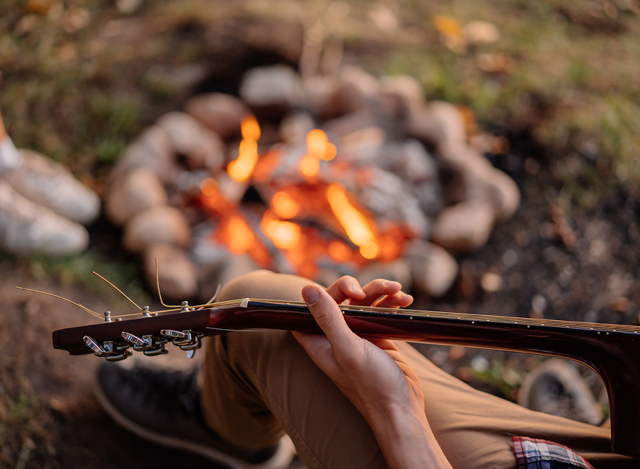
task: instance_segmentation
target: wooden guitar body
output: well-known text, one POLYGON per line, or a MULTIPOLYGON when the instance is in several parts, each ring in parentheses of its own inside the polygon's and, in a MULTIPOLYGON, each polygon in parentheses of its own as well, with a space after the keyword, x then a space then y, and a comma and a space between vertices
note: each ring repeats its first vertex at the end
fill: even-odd
MULTIPOLYGON (((363 337, 379 338, 436 344, 452 345, 548 355, 572 359, 587 365, 597 372, 605 383, 609 398, 611 415, 612 451, 631 456, 640 456, 640 406, 635 395, 640 385, 640 327, 560 321, 406 310, 397 311, 380 308, 342 306, 346 321, 354 332, 363 337)), ((53 333, 54 348, 68 350, 72 355, 92 353, 85 340, 86 335, 98 343, 113 342, 123 344, 122 331, 140 337, 162 337, 160 332, 166 330, 189 331, 204 335, 219 334, 227 330, 266 329, 321 333, 305 304, 246 299, 222 304, 214 308, 183 312, 173 312, 156 316, 59 330, 53 333)))

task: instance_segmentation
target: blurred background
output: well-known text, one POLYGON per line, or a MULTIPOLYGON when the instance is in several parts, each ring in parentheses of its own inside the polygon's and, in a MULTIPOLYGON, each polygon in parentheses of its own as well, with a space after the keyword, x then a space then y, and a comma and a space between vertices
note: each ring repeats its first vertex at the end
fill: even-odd
MULTIPOLYGON (((123 467, 206 463, 178 452, 162 451, 125 433, 101 412, 91 390, 92 374, 99 361, 94 357, 72 357, 51 348, 51 330, 94 322, 84 311, 60 300, 14 289, 19 286, 55 293, 98 311, 129 312, 132 305, 91 271, 107 278, 140 304, 157 305, 155 258, 159 258, 162 293, 173 301, 207 302, 218 284, 258 267, 303 275, 326 284, 347 273, 364 282, 380 276, 401 281, 416 298, 416 309, 638 325, 640 306, 640 207, 640 3, 636 0, 587 1, 547 0, 532 3, 512 0, 396 1, 361 2, 164 0, 3 0, 0 4, 0 108, 7 133, 18 148, 36 151, 65 168, 102 200, 100 216, 85 223, 90 243, 77 254, 57 256, 0 249, 0 467, 123 467)), ((515 401, 527 373, 542 361, 542 357, 421 344, 418 348, 440 367, 478 388, 515 401)), ((596 374, 580 366, 576 369, 594 396, 592 423, 607 416, 607 396, 596 374)))

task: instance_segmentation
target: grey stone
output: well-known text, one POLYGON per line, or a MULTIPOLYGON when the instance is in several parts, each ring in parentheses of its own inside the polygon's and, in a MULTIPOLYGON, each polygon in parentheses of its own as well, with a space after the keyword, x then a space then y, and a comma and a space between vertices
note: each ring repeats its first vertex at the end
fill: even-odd
POLYGON ((367 109, 361 109, 363 110, 346 114, 334 119, 326 121, 322 126, 322 129, 328 134, 340 138, 349 134, 355 132, 372 127, 376 127, 378 124, 371 110, 367 109))
POLYGON ((533 410, 576 420, 593 425, 601 425, 602 417, 601 405, 597 403, 592 393, 576 369, 565 360, 555 359, 549 359, 536 367, 525 377, 518 394, 518 403, 524 407, 533 410))
POLYGON ((148 128, 132 143, 128 146, 110 174, 110 178, 112 182, 122 179, 126 174, 137 168, 147 168, 155 172, 162 182, 169 183, 174 181, 176 172, 175 169, 175 154, 168 136, 164 129, 156 125, 148 128))
POLYGON ((342 69, 337 77, 318 77, 305 80, 304 85, 306 105, 317 115, 324 120, 364 110, 370 102, 378 100, 377 94, 379 89, 378 81, 372 76, 358 67, 349 66, 342 69))
POLYGON ((408 181, 416 182, 421 181, 434 181, 438 179, 438 165, 436 160, 429 153, 425 148, 423 144, 416 140, 410 139, 400 144, 389 145, 383 152, 388 158, 381 158, 380 165, 383 168, 392 171, 400 177, 408 181))
POLYGON ((127 222, 124 228, 123 244, 129 250, 133 252, 141 253, 148 247, 158 243, 169 244, 184 247, 189 247, 191 240, 191 230, 185 217, 181 211, 176 208, 168 206, 158 206, 146 210, 137 214, 127 222))
POLYGON ((396 76, 384 76, 380 78, 380 88, 379 93, 382 95, 390 95, 397 96, 401 100, 404 112, 422 105, 424 101, 424 93, 422 85, 413 77, 406 75, 398 75, 396 76))
POLYGON ((156 123, 165 130, 175 152, 186 157, 188 169, 206 168, 212 170, 218 170, 224 163, 224 144, 217 134, 199 123, 196 119, 186 113, 178 112, 173 112, 163 115, 156 123))
POLYGON ((308 112, 302 111, 298 111, 288 115, 282 120, 279 131, 280 136, 285 143, 295 145, 299 144, 306 145, 306 138, 308 133, 316 127, 314 119, 308 112))
POLYGON ((240 126, 242 119, 251 113, 242 100, 230 95, 219 93, 209 93, 195 96, 188 100, 185 106, 185 111, 225 140, 240 136, 241 131, 240 126))
POLYGON ((466 142, 466 132, 464 120, 462 115, 454 105, 444 102, 435 101, 425 106, 418 106, 411 109, 404 123, 403 129, 406 136, 416 138, 428 144, 433 146, 441 144, 445 142, 466 142))
POLYGON ((414 291, 425 293, 432 297, 439 297, 447 293, 455 281, 458 273, 458 264, 455 258, 444 249, 438 245, 425 241, 416 239, 409 242, 405 250, 404 257, 407 261, 410 267, 413 279, 413 283, 414 291))
POLYGON ((462 174, 466 200, 486 201, 493 207, 497 221, 510 218, 519 207, 521 198, 519 189, 514 181, 503 172, 493 167, 483 155, 463 142, 449 141, 439 146, 439 156, 450 166, 462 174))
POLYGON ((493 208, 487 202, 463 202, 444 209, 438 216, 435 221, 431 235, 432 240, 449 251, 454 253, 475 251, 486 244, 492 231, 495 216, 493 208))
POLYGON ((164 244, 153 244, 144 250, 144 268, 146 280, 151 288, 156 289, 156 257, 158 261, 158 277, 162 296, 168 300, 179 301, 188 300, 196 295, 198 287, 196 269, 186 252, 181 248, 172 245, 164 244))
POLYGON ((371 126, 360 130, 355 131, 341 137, 338 146, 340 150, 340 161, 344 161, 353 164, 376 164, 381 154, 382 147, 386 140, 386 133, 379 127, 375 126, 371 126))
POLYGON ((342 105, 334 97, 338 89, 340 83, 337 77, 333 76, 315 76, 304 79, 302 83, 304 106, 314 115, 324 119, 336 117, 342 113, 342 105))
POLYGON ((302 85, 300 76, 290 67, 282 65, 262 67, 249 70, 244 76, 240 88, 240 96, 252 108, 273 108, 287 109, 299 105, 302 101, 302 85))
POLYGON ((167 204, 167 197, 164 187, 155 172, 148 168, 143 167, 135 169, 128 173, 121 179, 114 182, 111 186, 106 198, 105 205, 105 212, 110 221, 117 225, 121 226, 138 213, 150 208, 167 204))

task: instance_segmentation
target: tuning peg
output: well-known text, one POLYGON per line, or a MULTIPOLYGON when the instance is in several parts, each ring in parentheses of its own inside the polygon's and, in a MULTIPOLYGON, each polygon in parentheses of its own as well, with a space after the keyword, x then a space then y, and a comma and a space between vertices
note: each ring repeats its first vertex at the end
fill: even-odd
POLYGON ((101 356, 105 355, 106 351, 101 347, 99 343, 89 336, 87 335, 82 338, 83 339, 85 343, 93 352, 96 356, 101 356))
POLYGON ((195 355, 196 350, 194 349, 190 350, 187 350, 186 353, 187 358, 193 358, 195 355))
POLYGON ((123 338, 127 341, 131 343, 135 346, 142 347, 148 345, 144 340, 130 333, 123 331, 121 334, 123 338))
POLYGON ((165 329, 160 331, 160 334, 164 336, 168 337, 172 339, 188 339, 190 338, 190 334, 178 331, 165 329))

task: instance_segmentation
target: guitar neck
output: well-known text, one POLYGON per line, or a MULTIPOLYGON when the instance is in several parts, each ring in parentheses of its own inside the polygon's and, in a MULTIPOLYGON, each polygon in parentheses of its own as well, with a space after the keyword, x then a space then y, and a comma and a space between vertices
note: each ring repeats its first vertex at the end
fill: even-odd
MULTIPOLYGON (((640 327, 550 320, 542 320, 410 310, 397 310, 369 307, 341 306, 346 322, 355 333, 366 338, 383 338, 413 342, 453 345, 549 355, 572 359, 585 364, 595 370, 603 379, 609 396, 612 428, 612 449, 618 453, 640 456, 640 408, 636 402, 636 391, 640 382, 640 366, 636 363, 640 352, 640 327)), ((215 335, 231 330, 259 329, 290 330, 311 333, 321 332, 305 304, 299 303, 247 299, 219 304, 214 308, 185 312, 174 312, 158 316, 54 331, 54 348, 62 348, 73 354, 92 353, 81 339, 87 334, 98 341, 119 340, 122 330, 136 335, 157 334, 163 329, 194 330, 206 335, 215 335)))

